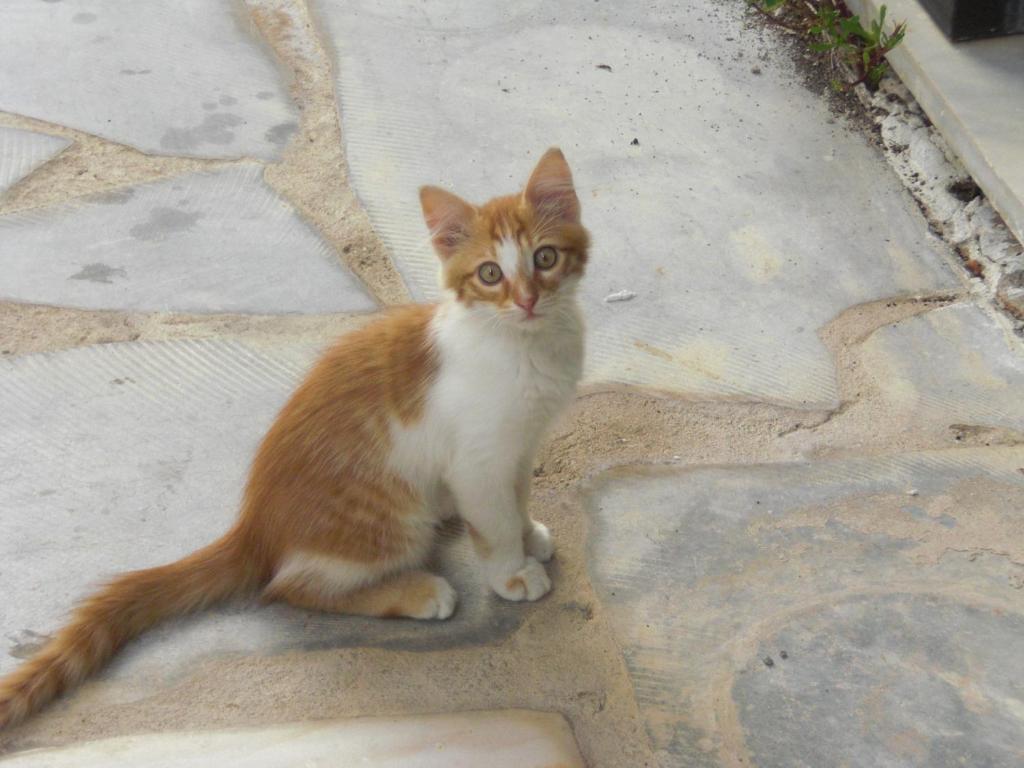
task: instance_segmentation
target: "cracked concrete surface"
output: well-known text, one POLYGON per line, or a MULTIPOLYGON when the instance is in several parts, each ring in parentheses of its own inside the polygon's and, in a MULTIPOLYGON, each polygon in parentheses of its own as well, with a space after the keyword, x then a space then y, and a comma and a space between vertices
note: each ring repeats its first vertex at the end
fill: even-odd
POLYGON ((533 508, 558 539, 554 594, 533 606, 510 605, 484 593, 459 526, 444 530, 436 561, 461 591, 460 611, 447 623, 381 622, 238 604, 159 628, 128 649, 104 673, 23 726, 0 735, 0 754, 20 765, 112 764, 135 748, 180 766, 197 744, 284 765, 261 745, 285 739, 292 755, 352 754, 381 766, 400 745, 418 765, 437 765, 436 732, 452 764, 478 765, 481 748, 495 765, 686 766, 1012 766, 1022 762, 1024 687, 1016 661, 1024 652, 1024 357, 1019 339, 965 279, 953 249, 936 237, 863 132, 802 87, 774 35, 746 23, 743 2, 656 3, 638 20, 611 4, 428 5, 415 13, 377 4, 269 0, 180 6, 183 21, 163 46, 115 35, 133 20, 85 0, 16 4, 18 40, 18 95, 60 63, 25 65, 50 37, 105 23, 113 32, 70 105, 39 92, 30 106, 0 105, 0 298, 0 600, 1 673, 13 668, 55 629, 73 600, 111 572, 166 561, 205 543, 231 520, 251 450, 308 363, 334 336, 369 320, 375 308, 431 295, 415 186, 440 182, 479 196, 510 190, 528 168, 531 154, 560 141, 574 166, 596 245, 584 300, 592 331, 588 383, 537 459, 533 508), (225 39, 196 38, 195 81, 211 92, 247 61, 246 82, 277 83, 231 109, 251 109, 252 125, 226 145, 158 141, 206 118, 165 110, 185 98, 176 81, 144 94, 155 107, 127 107, 141 74, 103 94, 109 66, 158 72, 205 22, 225 39), (175 196, 190 185, 208 193, 184 207, 175 196), (637 294, 628 301, 603 301, 619 289, 637 294), (516 732, 524 753, 501 738, 516 732), (246 58, 222 64, 237 46, 246 58), (109 111, 109 128, 89 122, 109 111))

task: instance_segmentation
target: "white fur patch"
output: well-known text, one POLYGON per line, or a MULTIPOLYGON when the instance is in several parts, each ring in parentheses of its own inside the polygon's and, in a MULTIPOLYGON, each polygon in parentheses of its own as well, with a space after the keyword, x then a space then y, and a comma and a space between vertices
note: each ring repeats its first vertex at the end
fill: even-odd
POLYGON ((496 245, 497 261, 504 275, 510 279, 514 277, 520 270, 520 247, 516 241, 504 238, 496 245))
POLYGON ((523 522, 515 502, 514 486, 523 464, 529 465, 545 430, 571 400, 582 371, 583 350, 582 325, 571 289, 557 299, 537 332, 521 332, 513 323, 495 322, 488 316, 454 301, 444 302, 432 321, 432 335, 441 364, 428 393, 422 419, 410 426, 392 423, 390 467, 420 491, 432 503, 435 515, 443 514, 437 505, 446 486, 455 495, 460 514, 481 529, 494 529, 496 537, 505 529, 521 549, 523 522))
POLYGON ((382 568, 351 562, 339 557, 299 551, 287 555, 268 588, 272 590, 276 583, 299 583, 328 594, 347 592, 372 583, 383 575, 382 568))
POLYGON ((423 416, 412 428, 394 424, 391 466, 420 489, 427 490, 426 484, 444 479, 456 454, 478 455, 480 465, 493 467, 498 462, 514 467, 524 452, 532 449, 553 417, 571 400, 582 371, 582 326, 573 298, 567 297, 564 311, 552 310, 548 325, 536 333, 523 333, 475 314, 474 310, 450 300, 441 306, 432 321, 432 336, 440 358, 440 368, 428 394, 423 416))

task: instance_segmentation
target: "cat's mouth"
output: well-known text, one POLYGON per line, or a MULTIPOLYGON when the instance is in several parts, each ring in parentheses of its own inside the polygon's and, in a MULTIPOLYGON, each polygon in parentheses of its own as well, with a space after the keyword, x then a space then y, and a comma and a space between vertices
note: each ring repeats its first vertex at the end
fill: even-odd
POLYGON ((528 310, 521 307, 522 311, 517 313, 517 318, 520 323, 528 324, 541 319, 544 315, 544 313, 538 312, 531 308, 528 310))

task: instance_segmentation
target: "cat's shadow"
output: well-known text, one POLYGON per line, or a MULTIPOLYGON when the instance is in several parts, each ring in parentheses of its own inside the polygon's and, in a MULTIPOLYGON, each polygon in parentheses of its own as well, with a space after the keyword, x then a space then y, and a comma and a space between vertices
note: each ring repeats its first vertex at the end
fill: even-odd
MULTIPOLYGON (((476 557, 461 520, 452 519, 441 526, 436 547, 427 568, 448 578, 460 597, 455 614, 445 621, 420 621, 409 619, 380 619, 307 611, 284 604, 262 605, 254 601, 219 606, 201 614, 160 625, 129 645, 99 677, 138 682, 156 679, 166 683, 185 677, 201 662, 214 659, 338 648, 364 647, 408 651, 433 651, 465 646, 493 644, 513 634, 536 605, 506 601, 493 594, 482 581, 476 557)), ((548 566, 555 579, 554 562, 548 566)))
POLYGON ((427 564, 428 569, 447 578, 460 596, 455 614, 446 621, 420 621, 409 619, 377 619, 308 612, 285 606, 274 606, 286 621, 298 617, 316 638, 308 637, 302 648, 366 646, 416 651, 437 650, 463 645, 492 643, 509 635, 521 624, 530 606, 501 599, 488 590, 480 576, 479 567, 464 525, 460 519, 452 518, 439 527, 437 544, 427 564))

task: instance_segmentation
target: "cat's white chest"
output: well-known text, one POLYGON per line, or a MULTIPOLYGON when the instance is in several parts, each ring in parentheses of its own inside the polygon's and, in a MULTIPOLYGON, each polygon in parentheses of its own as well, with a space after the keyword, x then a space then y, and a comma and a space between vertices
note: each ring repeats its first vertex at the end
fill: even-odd
POLYGON ((416 426, 394 433, 393 462, 406 478, 425 489, 446 473, 453 462, 477 462, 482 471, 499 473, 530 457, 545 430, 561 410, 571 402, 582 371, 583 353, 582 324, 573 317, 563 324, 532 335, 501 333, 442 315, 435 321, 434 338, 439 364, 427 398, 422 420, 416 426))
POLYGON ((441 383, 454 389, 452 401, 471 405, 474 418, 480 422, 501 430, 510 441, 522 433, 523 439, 529 439, 530 434, 544 427, 557 411, 561 409, 574 392, 579 376, 572 349, 563 349, 561 355, 543 347, 538 340, 530 339, 531 343, 519 347, 512 343, 489 354, 478 354, 470 365, 459 371, 453 371, 449 380, 441 383))
POLYGON ((546 425, 573 395, 582 369, 582 328, 577 324, 565 324, 534 334, 490 333, 476 329, 466 332, 464 328, 441 328, 437 340, 441 362, 434 393, 450 416, 470 420, 483 427, 499 430, 508 441, 527 440, 546 425))

